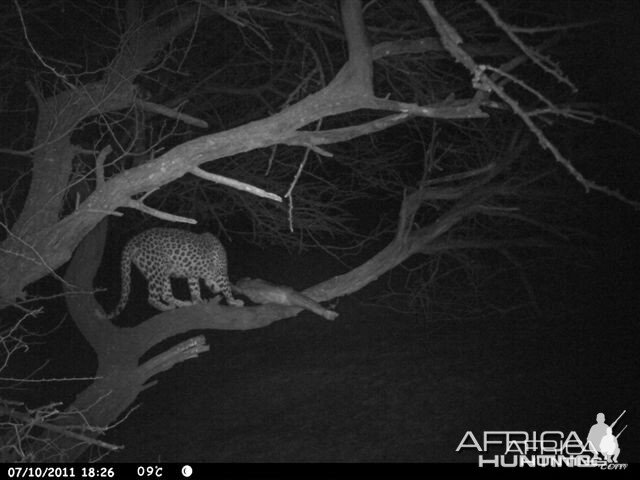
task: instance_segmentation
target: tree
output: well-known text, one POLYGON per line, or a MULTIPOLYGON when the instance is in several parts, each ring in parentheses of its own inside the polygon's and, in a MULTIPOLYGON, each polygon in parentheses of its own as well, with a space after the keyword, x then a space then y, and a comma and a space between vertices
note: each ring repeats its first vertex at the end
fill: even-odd
MULTIPOLYGON (((547 218, 536 217, 546 203, 560 200, 547 194, 562 182, 535 150, 535 142, 588 190, 597 190, 638 208, 640 203, 583 175, 552 140, 547 128, 568 120, 589 122, 604 118, 569 103, 573 83, 547 55, 565 33, 588 25, 551 25, 504 7, 504 12, 481 0, 472 6, 423 0, 419 3, 342 1, 338 7, 328 2, 286 2, 268 7, 254 1, 220 5, 216 2, 144 3, 132 0, 123 7, 75 7, 68 14, 64 2, 46 7, 57 16, 52 25, 90 17, 103 32, 92 47, 108 45, 86 55, 80 51, 42 53, 42 40, 33 36, 33 21, 41 11, 15 1, 10 10, 17 28, 9 33, 9 53, 26 47, 30 63, 39 73, 25 84, 36 105, 24 117, 33 123, 32 133, 0 151, 15 165, 14 184, 5 189, 4 237, 0 250, 0 297, 17 320, 29 310, 28 286, 50 274, 63 286, 70 315, 99 357, 96 381, 59 415, 46 416, 43 434, 23 434, 30 452, 6 451, 7 458, 76 459, 108 425, 116 421, 155 374, 208 350, 201 335, 181 343, 138 366, 141 355, 164 340, 194 329, 255 329, 299 313, 298 307, 273 305, 234 309, 213 302, 161 314, 134 328, 122 329, 101 320, 92 284, 102 256, 108 216, 131 215, 123 207, 171 222, 194 224, 211 212, 211 204, 196 206, 187 182, 198 185, 197 199, 216 198, 227 214, 242 213, 246 230, 291 246, 295 242, 286 230, 302 230, 305 243, 325 243, 328 235, 388 241, 387 245, 360 266, 302 292, 319 303, 353 293, 416 255, 433 257, 446 251, 505 247, 538 248, 551 244, 544 232, 567 238, 571 234, 547 218), (397 218, 359 232, 350 217, 354 206, 378 197, 395 206, 397 218), (532 46, 523 35, 551 33, 550 37, 532 46), (534 83, 534 72, 542 72, 554 86, 534 83), (197 129, 208 128, 217 121, 222 130, 202 135, 197 129), (228 49, 221 53, 214 48, 221 37, 228 49), (433 127, 435 119, 452 122, 441 129, 433 127), (494 235, 501 229, 509 229, 511 239, 494 235), (516 20, 524 20, 533 27, 515 27, 516 20), (407 139, 408 148, 398 147, 397 138, 407 139), (63 277, 56 271, 70 262, 63 277)), ((23 59, 11 55, 6 67, 18 73, 23 59)), ((18 320, 3 328, 6 343, 13 338, 18 320)), ((14 94, 22 88, 16 80, 7 92, 14 94)), ((19 424, 18 412, 5 410, 19 424)))

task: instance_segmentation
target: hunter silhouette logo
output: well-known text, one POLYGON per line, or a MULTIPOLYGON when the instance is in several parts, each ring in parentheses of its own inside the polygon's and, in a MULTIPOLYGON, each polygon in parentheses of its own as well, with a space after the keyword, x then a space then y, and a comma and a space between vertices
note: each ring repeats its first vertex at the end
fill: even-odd
POLYGON ((593 455, 593 459, 599 459, 601 454, 608 463, 618 463, 618 457, 620 453, 618 438, 627 427, 626 424, 615 436, 613 433, 613 428, 620 419, 626 412, 625 409, 610 426, 605 423, 605 417, 604 413, 598 413, 596 417, 596 423, 590 429, 587 439, 587 443, 589 450, 593 455))

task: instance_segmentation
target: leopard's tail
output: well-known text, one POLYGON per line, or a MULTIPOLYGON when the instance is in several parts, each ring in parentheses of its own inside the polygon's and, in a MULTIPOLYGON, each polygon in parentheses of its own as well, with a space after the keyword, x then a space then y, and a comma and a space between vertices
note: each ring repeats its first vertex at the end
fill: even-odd
POLYGON ((121 293, 119 302, 116 307, 111 313, 102 315, 103 318, 109 320, 119 315, 125 307, 129 297, 131 286, 131 279, 130 277, 133 254, 135 247, 132 243, 128 243, 123 252, 121 262, 121 293))

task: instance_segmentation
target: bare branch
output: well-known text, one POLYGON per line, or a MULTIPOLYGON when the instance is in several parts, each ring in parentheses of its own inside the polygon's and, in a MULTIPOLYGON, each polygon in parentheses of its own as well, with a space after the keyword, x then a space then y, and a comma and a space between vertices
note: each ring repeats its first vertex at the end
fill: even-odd
POLYGON ((255 186, 219 175, 207 172, 198 167, 193 167, 189 171, 195 175, 206 180, 224 185, 264 198, 270 199, 281 203, 283 198, 276 194, 264 190, 255 186))
POLYGON ((349 65, 358 78, 357 82, 360 86, 369 95, 373 95, 373 72, 371 48, 369 42, 363 17, 362 6, 361 0, 351 0, 349 1, 341 1, 341 7, 342 19, 349 51, 349 65))
POLYGON ((522 120, 526 124, 530 131, 534 133, 543 149, 550 151, 558 162, 563 165, 578 182, 583 185, 587 192, 592 189, 603 193, 619 200, 637 209, 640 209, 640 201, 636 201, 628 198, 620 192, 606 186, 600 185, 584 177, 547 137, 543 132, 533 121, 530 115, 527 114, 514 99, 507 94, 504 89, 497 84, 488 76, 483 74, 483 79, 498 96, 505 101, 522 120))
POLYGON ((558 66, 547 57, 542 55, 534 49, 528 46, 515 34, 514 27, 508 24, 502 20, 495 9, 489 5, 486 0, 475 0, 491 17, 497 26, 502 29, 513 42, 521 49, 523 53, 537 65, 541 69, 555 77, 558 81, 567 85, 576 93, 577 89, 570 79, 563 74, 558 66))
POLYGON ((53 67, 46 62, 42 56, 36 49, 30 39, 25 21, 21 7, 18 0, 14 0, 14 4, 18 13, 22 27, 25 39, 31 50, 36 56, 41 64, 47 68, 50 71, 57 77, 61 79, 69 88, 73 89, 77 88, 67 79, 66 75, 60 73, 53 67))
POLYGON ((104 162, 106 158, 112 151, 112 146, 108 145, 102 149, 96 158, 96 179, 97 187, 99 188, 104 185, 104 162))
MULTIPOLYGON (((378 43, 372 47, 372 58, 376 60, 392 56, 433 52, 443 52, 443 47, 439 37, 425 37, 425 38, 406 40, 389 41, 378 43)), ((515 49, 505 42, 497 43, 485 43, 477 45, 470 45, 466 48, 469 53, 474 56, 503 56, 513 54, 515 49)))
POLYGON ((209 126, 207 122, 163 105, 141 100, 137 100, 135 103, 145 110, 150 112, 155 113, 184 122, 184 123, 195 126, 199 128, 208 128, 209 126))
POLYGON ((172 222, 181 223, 193 224, 197 224, 197 221, 194 219, 176 215, 165 212, 149 207, 140 201, 138 200, 130 199, 125 206, 141 211, 155 217, 172 222))
MULTIPOLYGON (((18 411, 14 408, 10 409, 0 405, 0 414, 9 417, 29 428, 36 426, 55 433, 63 435, 85 444, 97 446, 112 451, 116 451, 125 447, 122 445, 116 445, 99 440, 87 435, 75 432, 71 430, 78 427, 74 425, 57 425, 51 422, 66 414, 54 410, 54 414, 47 414, 44 418, 39 410, 35 416, 29 415, 18 411)), ((27 439, 19 439, 24 442, 27 439)), ((85 428, 89 429, 88 424, 85 428)))
POLYGON ((447 50, 473 74, 473 85, 480 91, 488 93, 493 92, 512 108, 513 112, 518 115, 528 128, 537 138, 543 149, 548 150, 552 153, 557 162, 564 166, 577 181, 584 186, 587 192, 592 189, 613 197, 640 210, 640 202, 628 198, 618 191, 598 184, 585 178, 546 136, 543 132, 534 122, 530 114, 524 111, 520 104, 505 91, 503 87, 493 80, 485 71, 491 68, 484 65, 478 65, 471 56, 467 54, 461 46, 462 40, 456 31, 439 13, 432 0, 420 0, 436 27, 447 50))
POLYGON ((160 354, 150 359, 139 367, 145 371, 144 376, 149 378, 157 374, 170 369, 178 363, 197 357, 210 349, 206 342, 205 337, 201 335, 181 342, 160 354))

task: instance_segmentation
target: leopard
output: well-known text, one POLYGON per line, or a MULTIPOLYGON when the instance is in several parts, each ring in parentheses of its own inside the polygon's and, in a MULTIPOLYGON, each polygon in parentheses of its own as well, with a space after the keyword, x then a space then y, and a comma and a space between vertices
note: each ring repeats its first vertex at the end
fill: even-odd
POLYGON ((128 241, 123 251, 121 262, 121 293, 119 303, 111 313, 102 315, 105 319, 111 319, 121 314, 127 303, 131 288, 131 263, 135 264, 148 282, 148 304, 161 311, 167 311, 204 302, 201 296, 199 280, 203 279, 207 287, 215 293, 221 292, 230 306, 240 307, 244 305, 243 301, 233 296, 227 272, 227 256, 225 248, 218 238, 209 232, 199 234, 176 228, 151 228, 140 233, 128 241), (191 298, 190 302, 174 298, 170 278, 187 278, 191 298))

